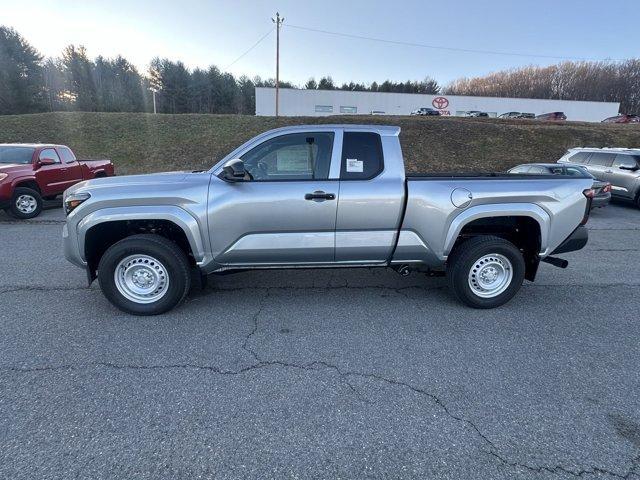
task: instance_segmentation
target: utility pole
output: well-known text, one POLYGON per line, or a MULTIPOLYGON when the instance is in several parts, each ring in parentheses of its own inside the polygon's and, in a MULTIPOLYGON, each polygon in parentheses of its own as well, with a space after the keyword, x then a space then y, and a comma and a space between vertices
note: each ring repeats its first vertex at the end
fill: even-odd
POLYGON ((156 94, 158 90, 154 87, 151 87, 150 90, 152 91, 153 101, 153 113, 156 114, 157 114, 156 103, 156 94))
POLYGON ((278 117, 279 115, 279 34, 281 25, 284 21, 284 17, 281 18, 278 12, 276 14, 276 19, 272 18, 272 22, 276 24, 276 66, 275 99, 275 116, 278 117))

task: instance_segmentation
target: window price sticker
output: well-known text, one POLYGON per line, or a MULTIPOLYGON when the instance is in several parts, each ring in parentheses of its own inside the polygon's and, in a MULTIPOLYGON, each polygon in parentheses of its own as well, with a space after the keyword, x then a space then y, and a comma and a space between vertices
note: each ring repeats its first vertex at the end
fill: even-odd
POLYGON ((363 172, 363 161, 356 159, 346 159, 346 171, 352 173, 363 172))

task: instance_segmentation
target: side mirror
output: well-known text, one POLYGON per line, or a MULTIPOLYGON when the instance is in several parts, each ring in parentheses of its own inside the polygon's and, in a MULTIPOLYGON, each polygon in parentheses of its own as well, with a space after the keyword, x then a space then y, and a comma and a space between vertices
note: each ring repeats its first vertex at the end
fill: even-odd
POLYGON ((223 167, 220 177, 224 180, 230 182, 234 182, 245 181, 247 173, 245 169, 244 163, 241 159, 237 158, 228 161, 223 167))
POLYGON ((57 163, 54 159, 50 158, 43 158, 38 161, 38 165, 40 166, 44 166, 53 165, 57 163))
POLYGON ((618 169, 630 171, 635 171, 639 169, 639 168, 637 165, 633 166, 620 165, 618 169))

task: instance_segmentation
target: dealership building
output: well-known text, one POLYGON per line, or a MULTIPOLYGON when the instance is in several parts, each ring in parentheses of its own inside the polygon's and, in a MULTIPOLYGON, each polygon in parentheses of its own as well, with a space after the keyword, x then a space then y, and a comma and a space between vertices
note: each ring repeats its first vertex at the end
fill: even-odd
MULTIPOLYGON (((285 89, 280 88, 279 93, 279 114, 285 116, 372 115, 408 115, 414 110, 424 107, 438 109, 442 115, 464 116, 468 111, 482 111, 493 117, 508 112, 516 112, 531 113, 535 115, 559 111, 564 112, 568 120, 576 121, 599 122, 605 118, 617 115, 619 111, 619 102, 603 102, 513 98, 415 94, 329 90, 285 89)), ((275 116, 275 88, 256 87, 255 91, 256 97, 256 116, 275 116)))

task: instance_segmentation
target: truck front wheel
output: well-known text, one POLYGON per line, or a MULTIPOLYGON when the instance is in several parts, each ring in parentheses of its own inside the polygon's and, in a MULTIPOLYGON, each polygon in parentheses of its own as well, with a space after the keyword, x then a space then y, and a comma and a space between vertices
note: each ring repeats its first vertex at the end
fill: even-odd
POLYGON ((13 217, 20 219, 30 219, 36 217, 41 213, 43 206, 43 202, 39 193, 35 190, 25 187, 16 187, 13 193, 8 211, 13 217))
POLYGON ((464 241, 455 248, 449 257, 447 268, 447 279, 449 286, 459 300, 469 306, 476 308, 492 308, 500 306, 509 301, 519 290, 523 282, 525 273, 525 263, 522 253, 514 244, 502 238, 491 236, 477 236, 464 241))
POLYGON ((141 234, 128 237, 112 245, 103 255, 98 266, 98 279, 103 293, 112 304, 124 312, 136 315, 154 315, 167 312, 184 300, 190 288, 191 274, 189 262, 184 252, 173 242, 161 236, 152 234, 141 234))

